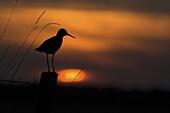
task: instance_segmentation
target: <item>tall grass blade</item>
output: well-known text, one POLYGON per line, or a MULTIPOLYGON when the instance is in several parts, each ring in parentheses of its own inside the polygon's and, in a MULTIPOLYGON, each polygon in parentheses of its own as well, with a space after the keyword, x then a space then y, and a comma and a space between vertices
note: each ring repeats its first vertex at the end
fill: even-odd
POLYGON ((41 14, 33 25, 30 31, 26 37, 21 45, 14 56, 13 57, 8 65, 2 75, 2 77, 6 74, 10 66, 13 62, 17 56, 19 54, 25 43, 33 31, 37 29, 38 26, 36 26, 39 21, 46 11, 45 9, 41 14))
POLYGON ((11 19, 17 5, 18 1, 19 0, 16 0, 14 6, 10 15, 4 29, 0 38, 0 42, 1 41, 6 31, 11 19))
POLYGON ((37 35, 27 50, 21 60, 21 61, 17 67, 13 75, 10 80, 12 81, 14 78, 22 63, 26 57, 32 46, 37 39, 38 37, 41 33, 47 26, 55 24, 59 25, 61 24, 55 23, 49 23, 43 27, 37 35))
POLYGON ((8 50, 10 46, 8 45, 4 53, 3 54, 3 55, 0 60, 0 64, 1 64, 8 50))
POLYGON ((70 85, 70 88, 72 86, 77 77, 81 74, 84 69, 84 67, 82 67, 78 74, 75 76, 70 85))
POLYGON ((2 80, 6 79, 7 76, 11 71, 14 66, 15 65, 11 65, 8 70, 6 74, 5 72, 5 75, 0 78, 0 80, 2 80))

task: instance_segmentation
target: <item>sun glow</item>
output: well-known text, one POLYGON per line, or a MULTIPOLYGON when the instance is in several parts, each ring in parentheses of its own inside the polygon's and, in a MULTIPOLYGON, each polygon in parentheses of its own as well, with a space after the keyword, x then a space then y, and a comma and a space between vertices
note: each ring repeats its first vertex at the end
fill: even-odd
POLYGON ((59 81, 64 82, 80 82, 84 80, 85 78, 85 73, 79 69, 65 69, 67 70, 63 70, 59 72, 60 76, 59 77, 59 81))

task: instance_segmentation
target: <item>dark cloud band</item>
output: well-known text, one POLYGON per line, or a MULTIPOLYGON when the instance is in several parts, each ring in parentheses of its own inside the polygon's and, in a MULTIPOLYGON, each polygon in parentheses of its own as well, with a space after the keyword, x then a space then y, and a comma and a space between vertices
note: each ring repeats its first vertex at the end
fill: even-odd
MULTIPOLYGON (((90 10, 126 10, 143 12, 154 13, 166 13, 170 14, 170 6, 169 8, 170 1, 168 0, 131 0, 92 0, 94 1, 90 0, 66 0, 62 1, 56 0, 42 0, 40 1, 31 0, 27 1, 18 1, 21 2, 20 6, 23 7, 39 7, 48 8, 48 7, 52 8, 56 8, 73 9, 90 10)), ((1 5, 7 6, 9 5, 8 2, 12 2, 7 0, 8 1, 0 1, 1 5)))

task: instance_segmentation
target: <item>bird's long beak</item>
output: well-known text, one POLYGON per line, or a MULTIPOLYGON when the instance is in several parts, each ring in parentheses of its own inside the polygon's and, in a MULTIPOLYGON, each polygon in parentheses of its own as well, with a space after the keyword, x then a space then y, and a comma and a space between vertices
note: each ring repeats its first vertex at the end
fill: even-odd
POLYGON ((69 36, 73 38, 77 38, 75 37, 70 34, 66 34, 69 36))

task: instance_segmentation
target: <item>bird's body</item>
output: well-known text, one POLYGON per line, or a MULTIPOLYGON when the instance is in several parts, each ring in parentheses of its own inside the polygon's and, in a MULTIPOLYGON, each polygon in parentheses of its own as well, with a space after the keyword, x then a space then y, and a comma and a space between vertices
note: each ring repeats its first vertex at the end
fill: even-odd
POLYGON ((54 60, 54 54, 59 50, 61 46, 63 41, 63 37, 67 35, 73 38, 75 38, 75 37, 69 34, 68 34, 66 30, 62 28, 63 29, 60 29, 57 33, 57 35, 50 38, 46 40, 37 48, 35 50, 39 52, 43 52, 47 54, 47 61, 48 71, 50 71, 49 66, 48 58, 48 54, 52 54, 52 59, 53 71, 55 71, 54 68, 54 63, 53 58, 54 60))
POLYGON ((35 50, 39 52, 43 52, 47 54, 53 54, 57 52, 61 46, 63 41, 63 38, 60 38, 56 36, 51 37, 50 39, 48 39, 45 41, 37 48, 35 50))

